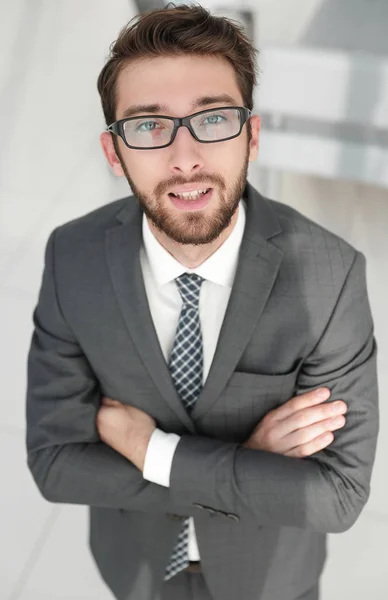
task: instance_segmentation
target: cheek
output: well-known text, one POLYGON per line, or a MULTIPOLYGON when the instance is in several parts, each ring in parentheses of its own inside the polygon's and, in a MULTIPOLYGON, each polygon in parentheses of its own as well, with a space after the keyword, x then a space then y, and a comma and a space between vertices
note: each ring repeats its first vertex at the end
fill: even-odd
POLYGON ((240 149, 232 153, 229 152, 219 156, 218 165, 218 171, 216 166, 214 171, 219 174, 225 181, 226 185, 234 183, 239 176, 243 167, 244 163, 244 156, 243 151, 240 149))
POLYGON ((124 158, 125 164, 129 175, 135 184, 142 189, 152 190, 155 184, 163 178, 163 174, 161 172, 160 160, 156 160, 154 156, 149 156, 147 151, 139 151, 139 153, 131 153, 124 158))
MULTIPOLYGON (((248 141, 240 136, 232 140, 226 141, 224 147, 219 149, 221 151, 217 153, 217 161, 226 175, 229 179, 240 172, 245 162, 248 151, 248 141)), ((222 142, 219 146, 223 146, 222 142)))

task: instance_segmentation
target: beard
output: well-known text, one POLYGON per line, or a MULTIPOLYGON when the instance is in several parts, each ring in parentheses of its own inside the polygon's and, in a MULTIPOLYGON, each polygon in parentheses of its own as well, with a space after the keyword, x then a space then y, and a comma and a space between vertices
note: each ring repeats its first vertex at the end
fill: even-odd
POLYGON ((178 244, 195 246, 208 244, 217 239, 220 235, 230 224, 233 216, 237 209, 246 186, 249 162, 249 148, 247 147, 243 166, 235 182, 227 188, 223 178, 215 175, 211 176, 199 175, 193 179, 193 183, 204 183, 208 187, 213 187, 213 195, 209 203, 217 203, 216 207, 210 212, 206 206, 205 210, 181 212, 174 208, 167 195, 168 191, 173 187, 192 182, 178 176, 167 182, 158 184, 155 189, 153 197, 139 189, 131 177, 119 153, 117 153, 127 180, 133 192, 146 216, 158 230, 178 244), (166 207, 166 201, 170 204, 166 207), (164 194, 166 200, 162 199, 164 194))

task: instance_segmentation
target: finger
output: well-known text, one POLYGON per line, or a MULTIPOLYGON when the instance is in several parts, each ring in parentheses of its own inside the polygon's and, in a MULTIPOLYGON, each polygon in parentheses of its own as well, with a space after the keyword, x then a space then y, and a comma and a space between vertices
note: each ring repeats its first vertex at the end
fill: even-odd
POLYGON ((328 388, 319 388, 317 389, 294 397, 281 406, 275 409, 274 413, 276 413, 276 418, 281 420, 298 411, 308 407, 316 405, 323 402, 329 398, 331 393, 328 388))
POLYGON ((341 401, 331 402, 322 404, 318 406, 314 406, 297 411, 281 421, 277 420, 275 425, 278 437, 282 438, 294 432, 309 427, 309 426, 346 413, 347 409, 347 405, 341 401))
POLYGON ((120 404, 121 403, 117 401, 108 397, 103 396, 101 400, 101 403, 107 406, 116 406, 120 404))
POLYGON ((309 443, 292 449, 285 454, 285 456, 296 457, 302 458, 313 455, 317 452, 322 450, 332 443, 334 439, 334 434, 329 432, 324 434, 313 440, 309 443))
POLYGON ((340 429, 345 425, 346 421, 345 417, 342 415, 321 421, 308 427, 303 428, 288 435, 278 441, 278 445, 282 453, 296 447, 309 444, 324 434, 340 429))

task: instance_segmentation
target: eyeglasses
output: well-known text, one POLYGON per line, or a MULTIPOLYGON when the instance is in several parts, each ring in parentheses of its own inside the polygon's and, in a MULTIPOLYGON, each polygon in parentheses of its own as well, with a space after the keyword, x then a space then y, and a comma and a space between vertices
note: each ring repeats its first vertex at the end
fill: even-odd
POLYGON ((177 118, 161 115, 145 115, 118 120, 107 127, 107 130, 121 137, 128 148, 143 150, 168 147, 174 141, 178 128, 183 126, 187 127, 194 138, 201 143, 214 143, 232 139, 240 135, 244 124, 250 117, 252 112, 244 107, 233 107, 229 106, 204 110, 182 118, 177 118))

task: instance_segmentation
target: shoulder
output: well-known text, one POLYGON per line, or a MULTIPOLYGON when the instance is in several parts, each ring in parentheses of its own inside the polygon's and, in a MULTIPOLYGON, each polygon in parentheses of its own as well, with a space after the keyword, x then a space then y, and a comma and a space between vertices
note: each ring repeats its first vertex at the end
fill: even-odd
POLYGON ((314 259, 314 261, 320 263, 329 260, 338 267, 343 267, 347 272, 359 252, 355 247, 337 234, 324 227, 306 216, 294 208, 283 203, 265 198, 265 200, 276 215, 282 231, 281 235, 276 237, 272 241, 275 245, 280 244, 283 250, 294 251, 300 255, 308 255, 314 259))
POLYGON ((99 238, 109 229, 117 224, 117 216, 125 209, 129 206, 132 197, 125 197, 102 206, 86 214, 65 223, 57 227, 55 231, 57 239, 70 241, 70 240, 99 238))

